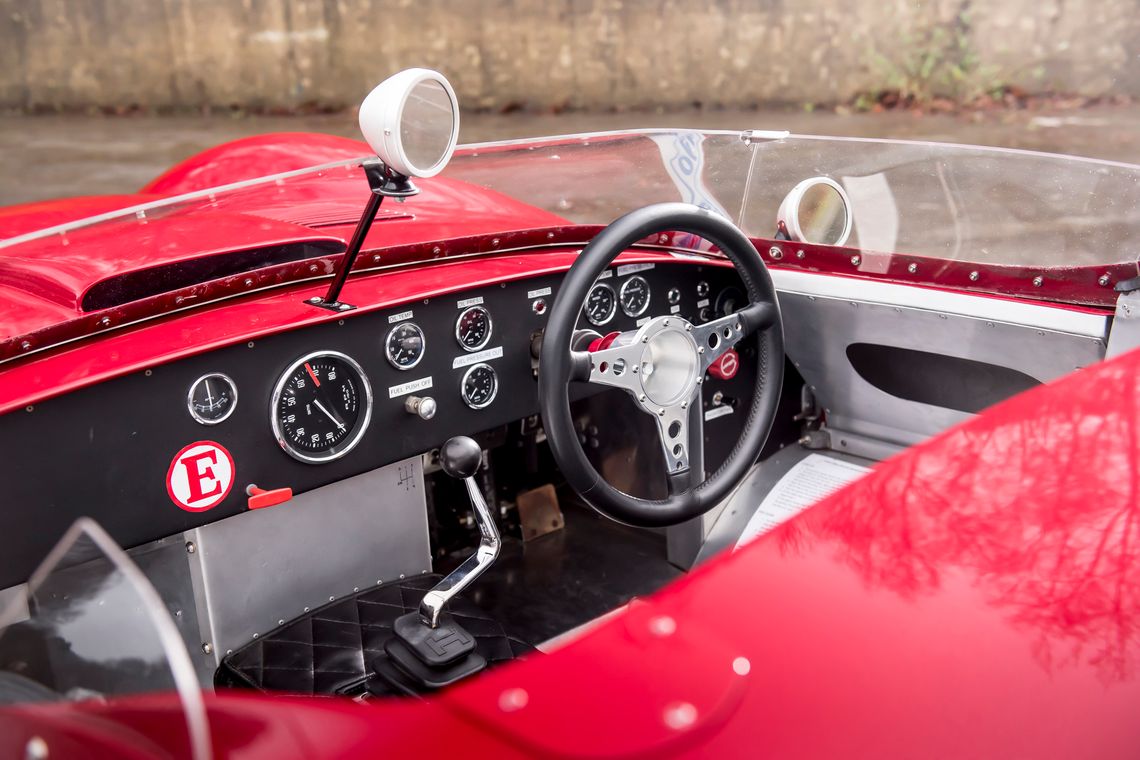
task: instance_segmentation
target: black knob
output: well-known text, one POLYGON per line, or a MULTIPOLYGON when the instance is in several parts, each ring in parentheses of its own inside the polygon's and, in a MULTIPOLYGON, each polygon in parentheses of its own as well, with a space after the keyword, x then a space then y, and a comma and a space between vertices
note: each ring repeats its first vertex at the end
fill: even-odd
POLYGON ((458 479, 462 479, 474 476, 480 467, 482 460, 482 452, 480 447, 472 438, 465 436, 458 436, 448 439, 440 449, 439 459, 442 469, 450 476, 458 479))

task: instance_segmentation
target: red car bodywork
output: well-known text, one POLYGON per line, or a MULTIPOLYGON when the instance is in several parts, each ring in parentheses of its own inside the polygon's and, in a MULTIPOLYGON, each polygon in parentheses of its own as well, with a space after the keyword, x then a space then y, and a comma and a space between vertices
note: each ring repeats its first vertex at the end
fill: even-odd
MULTIPOLYGON (((726 554, 551 655, 534 655, 421 703, 372 703, 223 694, 208 699, 214 741, 220 757, 440 756, 451 751, 474 757, 568 756, 847 757, 1135 757, 1140 744, 1140 626, 1140 352, 1133 352, 1017 397, 878 466, 874 472, 734 554, 726 554)), ((181 717, 173 698, 150 698, 82 708, 58 706, 10 711, 2 719, 6 754, 15 755, 32 734, 80 743, 91 756, 127 757, 144 745, 123 723, 162 746, 181 717)))
MULTIPOLYGON (((736 553, 720 557, 561 650, 495 670, 423 703, 348 702, 223 694, 208 699, 214 741, 219 756, 297 757, 462 752, 475 756, 836 756, 1135 757, 1140 751, 1140 547, 1140 354, 1135 352, 1017 397, 877 467, 872 474, 736 553)), ((324 288, 323 279, 248 295, 16 361, 0 375, 0 412, 178 357, 338 317, 301 303, 324 288)), ((398 213, 375 226, 366 246, 423 255, 422 245, 458 250, 567 245, 594 232, 488 191, 443 179, 423 182, 412 225, 398 213)), ((112 704, 15 709, 1 715, 6 754, 17 754, 35 732, 59 747, 116 757, 145 756, 148 747, 126 725, 162 748, 180 717, 172 697, 153 697, 112 704)), ((99 331, 75 305, 102 273, 152 265, 121 243, 142 232, 132 223, 119 240, 90 241, 122 252, 98 264, 79 256, 10 263, 5 272, 33 272, 31 288, 0 284, 5 335, 26 337, 80 321, 79 336, 99 331)), ((397 270, 350 279, 342 298, 369 310, 483 284, 568 269, 575 255, 564 247, 397 270)), ((206 250, 284 239, 345 239, 366 192, 358 175, 299 185, 279 205, 318 200, 344 223, 314 229, 271 216, 267 207, 231 209, 241 223, 262 214, 257 225, 207 230, 207 238, 148 221, 169 238, 168 261, 206 250)), ((217 153, 159 177, 139 197, 36 205, 0 217, 9 235, 160 195, 174 194, 265 173, 265 143, 217 153)), ((281 155, 299 167, 365 153, 363 144, 329 138, 281 155)), ((817 252, 835 261, 821 268, 841 272, 845 250, 817 252)), ((336 257, 314 262, 326 276, 336 257)), ((649 261, 666 254, 626 253, 649 261)))

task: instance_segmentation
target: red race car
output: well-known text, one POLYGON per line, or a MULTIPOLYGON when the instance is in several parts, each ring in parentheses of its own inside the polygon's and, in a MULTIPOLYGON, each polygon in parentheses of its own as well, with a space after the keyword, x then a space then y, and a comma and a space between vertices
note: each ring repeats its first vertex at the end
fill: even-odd
POLYGON ((631 131, 460 146, 457 98, 442 75, 418 68, 387 79, 360 106, 363 142, 306 134, 271 135, 224 144, 178 164, 134 195, 71 199, 0 209, 0 604, 0 748, 10 757, 632 757, 1138 757, 1140 739, 1140 351, 1140 166, 999 149, 768 132, 631 131))

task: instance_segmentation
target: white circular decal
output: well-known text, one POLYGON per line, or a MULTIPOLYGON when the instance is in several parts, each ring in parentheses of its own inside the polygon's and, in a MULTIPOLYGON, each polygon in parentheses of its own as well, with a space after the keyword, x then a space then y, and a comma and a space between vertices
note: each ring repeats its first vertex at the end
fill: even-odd
POLYGON ((166 478, 167 491, 170 497, 179 508, 191 512, 201 512, 212 508, 223 501, 229 493, 234 482, 235 466, 230 453, 221 445, 211 441, 198 441, 185 447, 177 453, 171 462, 166 478))

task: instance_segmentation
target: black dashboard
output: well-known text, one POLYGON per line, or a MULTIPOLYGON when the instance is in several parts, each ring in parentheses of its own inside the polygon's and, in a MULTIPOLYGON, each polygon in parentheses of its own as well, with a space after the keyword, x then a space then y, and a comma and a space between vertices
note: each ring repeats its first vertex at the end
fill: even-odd
MULTIPOLYGON (((478 433, 538 414, 538 402, 531 339, 542 330, 562 276, 551 275, 486 287, 370 313, 348 313, 341 319, 228 347, 116 379, 38 404, 32 413, 14 412, 0 417, 0 468, 5 486, 5 507, 0 513, 0 547, 7 556, 0 588, 23 581, 77 516, 91 515, 122 545, 131 547, 248 510, 246 485, 303 492, 433 449, 451 435, 478 433), (218 445, 231 457, 232 487, 204 510, 181 508, 169 482, 177 456, 203 440, 218 445), (418 416, 414 399, 432 398, 435 416, 418 416)), ((733 269, 682 262, 612 266, 594 286, 579 325, 603 333, 626 330, 655 315, 677 313, 693 321, 705 321, 737 306, 744 295, 733 269)), ((739 372, 733 379, 712 378, 705 384, 706 440, 735 441, 741 415, 732 415, 729 401, 751 389, 757 367, 745 348, 739 372)), ((705 457, 710 472, 718 464, 716 446, 705 457)), ((592 387, 579 386, 577 397, 599 392, 592 387)))

